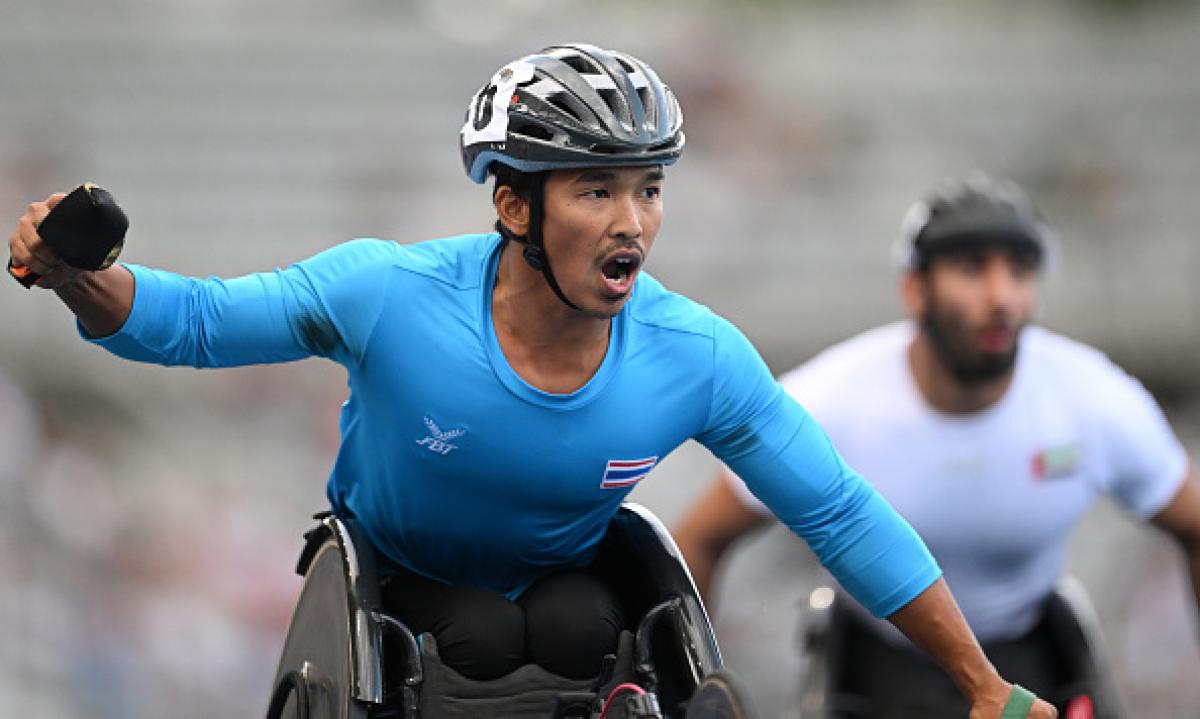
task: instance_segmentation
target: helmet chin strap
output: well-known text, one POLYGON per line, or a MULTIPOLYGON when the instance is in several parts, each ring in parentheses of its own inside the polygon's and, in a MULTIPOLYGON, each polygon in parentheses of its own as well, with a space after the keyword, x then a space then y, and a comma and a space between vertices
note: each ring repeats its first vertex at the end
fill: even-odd
POLYGON ((531 192, 530 203, 530 223, 527 236, 516 235, 497 219, 495 227, 505 242, 513 242, 522 245, 522 255, 529 266, 536 271, 541 272, 547 283, 560 301, 573 310, 581 311, 578 306, 568 299, 557 282, 550 265, 549 258, 542 241, 542 228, 544 216, 544 176, 537 180, 531 192))

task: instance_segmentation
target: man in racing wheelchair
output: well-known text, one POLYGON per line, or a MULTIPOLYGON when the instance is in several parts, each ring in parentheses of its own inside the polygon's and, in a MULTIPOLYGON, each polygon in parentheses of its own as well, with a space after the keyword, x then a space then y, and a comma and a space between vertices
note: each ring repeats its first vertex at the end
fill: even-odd
POLYGON ((616 590, 629 616, 638 618, 622 629, 615 653, 608 655, 596 677, 576 680, 561 676, 529 663, 502 677, 485 681, 467 678, 441 661, 433 635, 417 635, 387 611, 372 551, 353 520, 344 521, 323 512, 318 523, 309 533, 296 570, 305 577, 276 675, 267 719, 331 717, 447 717, 528 717, 532 719, 606 719, 668 717, 750 717, 752 710, 733 677, 722 670, 722 661, 705 610, 671 537, 653 514, 639 505, 625 503, 612 520, 592 569, 616 590))
MULTIPOLYGON (((191 278, 128 263, 87 271, 65 265, 36 231, 64 195, 31 204, 8 242, 14 265, 29 269, 75 313, 84 337, 129 360, 217 368, 324 356, 346 368, 351 393, 341 412, 341 445, 326 488, 334 517, 356 523, 375 554, 383 606, 418 637, 433 636, 441 662, 477 682, 496 680, 531 664, 590 686, 630 623, 618 591, 590 569, 622 501, 662 458, 689 439, 696 439, 741 476, 866 608, 889 620, 951 672, 978 719, 1012 715, 1048 719, 1053 708, 1000 677, 978 646, 930 553, 910 526, 840 456, 816 422, 780 388, 752 345, 730 322, 640 272, 662 224, 664 173, 683 151, 682 113, 674 95, 649 66, 630 55, 586 45, 560 45, 506 64, 471 98, 459 139, 466 174, 478 184, 492 176, 496 231, 408 244, 366 238, 345 242, 288 268, 226 280, 191 278)), ((332 676, 311 660, 282 676, 300 702, 332 676)))

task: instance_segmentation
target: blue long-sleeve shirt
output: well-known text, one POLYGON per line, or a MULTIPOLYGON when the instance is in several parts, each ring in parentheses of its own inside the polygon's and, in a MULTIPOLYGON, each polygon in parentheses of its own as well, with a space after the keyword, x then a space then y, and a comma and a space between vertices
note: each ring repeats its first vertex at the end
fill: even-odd
POLYGON ((783 392, 746 338, 725 320, 641 273, 629 302, 613 319, 608 352, 589 383, 571 394, 549 394, 527 384, 506 362, 493 329, 491 301, 501 247, 498 236, 488 233, 407 245, 379 240, 352 240, 283 270, 226 280, 201 280, 132 265, 136 290, 132 312, 119 332, 95 341, 123 358, 164 364, 212 367, 288 361, 318 354, 347 368, 351 393, 340 414, 341 444, 326 490, 335 512, 353 512, 378 551, 408 569, 449 583, 489 588, 513 597, 553 569, 590 561, 619 503, 657 462, 689 438, 695 438, 736 471, 779 517, 810 544, 825 565, 871 612, 884 617, 907 603, 939 577, 941 572, 915 533, 840 456, 810 416, 783 392))

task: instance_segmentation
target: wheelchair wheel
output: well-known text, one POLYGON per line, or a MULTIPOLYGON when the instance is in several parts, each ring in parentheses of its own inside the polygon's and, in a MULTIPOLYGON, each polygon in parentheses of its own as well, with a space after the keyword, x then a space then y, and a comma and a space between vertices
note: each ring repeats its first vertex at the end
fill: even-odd
POLYGON ((369 708, 380 703, 382 696, 381 670, 376 661, 380 630, 377 623, 367 616, 367 608, 377 605, 373 593, 363 591, 360 572, 365 566, 373 581, 373 566, 362 563, 353 548, 352 529, 331 517, 322 517, 321 523, 307 534, 298 570, 305 577, 282 648, 267 714, 268 719, 305 719, 311 718, 365 719, 369 708))
POLYGON ((750 706, 747 695, 741 684, 732 674, 725 670, 719 670, 706 676, 700 683, 688 704, 684 719, 755 719, 756 715, 750 706))
POLYGON ((301 670, 290 670, 281 677, 271 697, 267 714, 267 719, 279 719, 284 716, 284 710, 290 697, 295 699, 295 719, 310 719, 309 694, 308 683, 301 670))

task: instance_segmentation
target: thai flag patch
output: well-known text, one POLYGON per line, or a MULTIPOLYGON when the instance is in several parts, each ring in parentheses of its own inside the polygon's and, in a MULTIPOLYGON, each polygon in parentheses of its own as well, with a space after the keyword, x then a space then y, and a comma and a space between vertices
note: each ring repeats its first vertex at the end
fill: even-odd
POLYGON ((657 462, 657 457, 635 460, 608 460, 600 485, 601 489, 610 489, 627 487, 636 483, 649 473, 657 462))

